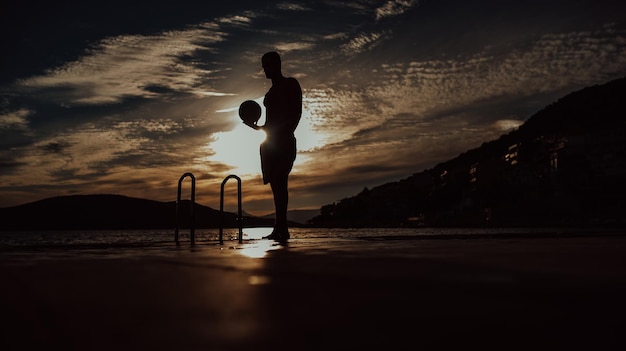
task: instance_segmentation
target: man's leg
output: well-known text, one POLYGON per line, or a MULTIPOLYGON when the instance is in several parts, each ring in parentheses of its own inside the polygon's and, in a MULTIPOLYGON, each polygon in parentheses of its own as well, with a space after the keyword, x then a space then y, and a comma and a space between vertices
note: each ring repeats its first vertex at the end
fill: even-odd
POLYGON ((288 176, 275 179, 270 183, 274 198, 275 212, 276 219, 273 233, 281 237, 281 239, 288 239, 289 235, 287 221, 288 197, 288 176))

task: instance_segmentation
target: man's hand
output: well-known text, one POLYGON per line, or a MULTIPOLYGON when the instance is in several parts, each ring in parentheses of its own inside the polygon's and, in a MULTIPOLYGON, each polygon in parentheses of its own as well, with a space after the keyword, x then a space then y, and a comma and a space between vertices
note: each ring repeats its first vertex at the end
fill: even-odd
POLYGON ((253 129, 258 130, 262 129, 262 126, 259 126, 255 124, 249 123, 248 123, 244 121, 244 124, 248 126, 253 129))

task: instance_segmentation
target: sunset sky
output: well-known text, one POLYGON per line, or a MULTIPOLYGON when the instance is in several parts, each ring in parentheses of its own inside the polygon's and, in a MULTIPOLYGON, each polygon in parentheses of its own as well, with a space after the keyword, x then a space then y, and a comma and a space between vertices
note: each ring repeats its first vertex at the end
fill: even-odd
POLYGON ((258 149, 263 133, 243 126, 236 113, 240 103, 251 98, 260 102, 271 84, 262 73, 260 58, 266 51, 278 51, 283 58, 283 74, 297 78, 303 89, 303 117, 296 133, 299 152, 290 180, 290 209, 312 209, 354 195, 364 188, 408 177, 506 133, 546 105, 572 91, 626 76, 626 6, 624 1, 593 0, 587 1, 462 1, 458 0, 334 1, 124 1, 114 0, 100 3, 61 1, 35 8, 26 4, 1 5, 3 44, 0 75, 0 207, 16 205, 48 197, 75 194, 119 194, 162 201, 175 201, 178 178, 187 171, 197 176, 197 202, 219 209, 220 182, 231 173, 243 179, 244 211, 255 214, 273 213, 270 187, 262 185, 258 149))

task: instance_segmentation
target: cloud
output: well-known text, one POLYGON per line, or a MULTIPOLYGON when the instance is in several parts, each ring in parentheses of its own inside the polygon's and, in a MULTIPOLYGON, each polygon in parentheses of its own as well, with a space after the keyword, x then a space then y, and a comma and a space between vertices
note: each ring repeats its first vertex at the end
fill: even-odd
POLYGON ((18 110, 5 113, 0 116, 0 130, 12 130, 27 131, 29 130, 29 126, 27 117, 31 114, 31 110, 24 108, 18 110))
POLYGON ((140 136, 153 135, 151 136, 174 134, 178 133, 184 129, 183 123, 169 119, 158 118, 160 119, 139 119, 131 121, 120 121, 108 127, 117 130, 121 130, 127 136, 140 136))
POLYGON ((296 42, 291 42, 277 43, 275 46, 278 51, 284 54, 285 53, 293 51, 297 51, 308 50, 314 47, 313 43, 298 41, 296 42))
POLYGON ((195 94, 201 96, 217 97, 232 96, 236 96, 236 94, 230 93, 215 92, 209 91, 194 91, 195 94))
POLYGON ((62 153, 70 147, 73 145, 69 142, 64 140, 59 140, 61 141, 54 141, 47 143, 49 144, 40 145, 39 148, 45 152, 43 153, 50 154, 58 154, 62 153))
POLYGON ((285 3, 280 3, 275 6, 280 10, 289 11, 308 11, 311 9, 301 4, 295 3, 289 3, 283 2, 285 3))
POLYGON ((502 120, 498 120, 494 123, 494 127, 503 132, 504 133, 516 129, 521 125, 523 124, 523 121, 515 119, 500 119, 502 120))
POLYGON ((350 56, 359 54, 367 50, 371 50, 379 44, 381 40, 385 38, 386 34, 384 33, 379 33, 374 32, 370 33, 361 33, 356 36, 352 38, 346 43, 340 46, 341 51, 345 54, 350 56))
POLYGON ((23 79, 18 82, 18 86, 26 93, 39 93, 55 99, 57 103, 67 106, 76 105, 93 105, 117 103, 131 97, 153 98, 161 95, 152 88, 157 86, 170 91, 182 93, 192 93, 197 89, 202 89, 207 77, 216 72, 201 69, 192 62, 185 61, 184 57, 206 50, 208 45, 214 44, 223 40, 223 34, 216 30, 207 29, 205 25, 185 30, 165 32, 158 35, 147 36, 139 35, 126 35, 111 37, 101 41, 81 58, 49 72, 45 75, 23 79), (46 93, 52 89, 57 89, 54 96, 46 93))
POLYGON ((247 11, 242 15, 233 15, 224 17, 217 19, 216 23, 224 24, 236 27, 248 27, 250 24, 254 15, 251 11, 247 11))
POLYGON ((77 190, 89 188, 93 192, 106 189, 110 192, 140 195, 139 189, 130 187, 114 189, 125 181, 145 177, 146 184, 155 185, 169 174, 172 180, 187 170, 191 170, 204 179, 215 178, 206 176, 207 171, 225 172, 229 166, 205 160, 196 164, 192 161, 207 155, 201 150, 192 148, 197 141, 193 136, 180 134, 185 127, 181 122, 163 119, 153 120, 120 121, 108 125, 103 122, 86 124, 65 130, 63 133, 40 139, 32 144, 13 148, 10 153, 0 153, 0 166, 3 170, 2 175, 2 185, 14 187, 27 186, 34 188, 48 184, 55 184, 59 187, 73 188, 77 190))
POLYGON ((339 33, 335 33, 324 35, 322 38, 325 40, 331 40, 344 39, 348 34, 344 32, 337 32, 339 33))
MULTIPOLYGON (((385 63, 373 68, 368 77, 370 83, 366 89, 362 89, 363 100, 381 102, 376 105, 383 117, 405 112, 412 112, 423 118, 433 114, 441 115, 444 110, 475 108, 508 99, 520 99, 539 94, 550 94, 555 95, 566 93, 564 89, 602 82, 622 74, 626 65, 626 32, 612 30, 604 33, 578 32, 545 35, 523 49, 497 53, 487 49, 480 52, 448 59, 404 61, 385 63)), ((543 107, 538 102, 536 108, 543 107)))
POLYGON ((387 1, 384 5, 380 7, 375 10, 376 16, 376 20, 378 21, 384 18, 391 17, 403 14, 410 9, 418 4, 418 0, 396 0, 392 1, 387 1))

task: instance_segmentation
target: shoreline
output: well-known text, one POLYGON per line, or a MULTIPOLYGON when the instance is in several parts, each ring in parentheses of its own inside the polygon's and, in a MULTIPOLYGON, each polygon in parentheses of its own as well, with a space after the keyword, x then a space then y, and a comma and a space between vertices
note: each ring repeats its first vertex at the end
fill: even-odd
MULTIPOLYGON (((174 250, 187 248, 200 249, 215 247, 221 248, 245 245, 254 245, 263 240, 259 237, 246 237, 240 245, 231 235, 230 239, 225 238, 224 243, 220 244, 219 239, 209 239, 205 237, 198 240, 192 245, 187 238, 182 239, 178 245, 172 240, 123 241, 119 242, 90 242, 68 243, 20 244, 8 244, 0 239, 0 253, 5 255, 18 254, 22 255, 40 253, 60 253, 64 254, 87 252, 115 250, 127 251, 131 254, 141 254, 143 249, 145 253, 174 250)), ((466 233, 453 234, 455 233, 435 234, 430 233, 414 234, 373 235, 362 236, 354 235, 347 237, 324 236, 324 235, 301 238, 296 237, 291 239, 291 243, 307 241, 333 241, 337 242, 346 241, 380 242, 403 241, 423 241, 474 240, 510 240, 514 239, 525 240, 565 239, 570 238, 626 238, 626 230, 616 229, 588 230, 589 229, 549 230, 542 229, 534 232, 466 233)), ((139 230, 139 232, 150 232, 150 230, 139 230)), ((63 235, 64 231, 54 231, 63 235)), ((47 230, 40 233, 49 233, 47 230)), ((358 231, 356 228, 348 229, 358 231)), ((11 232, 15 234, 20 232, 11 232)), ((94 231, 86 231, 90 233, 94 231)))

